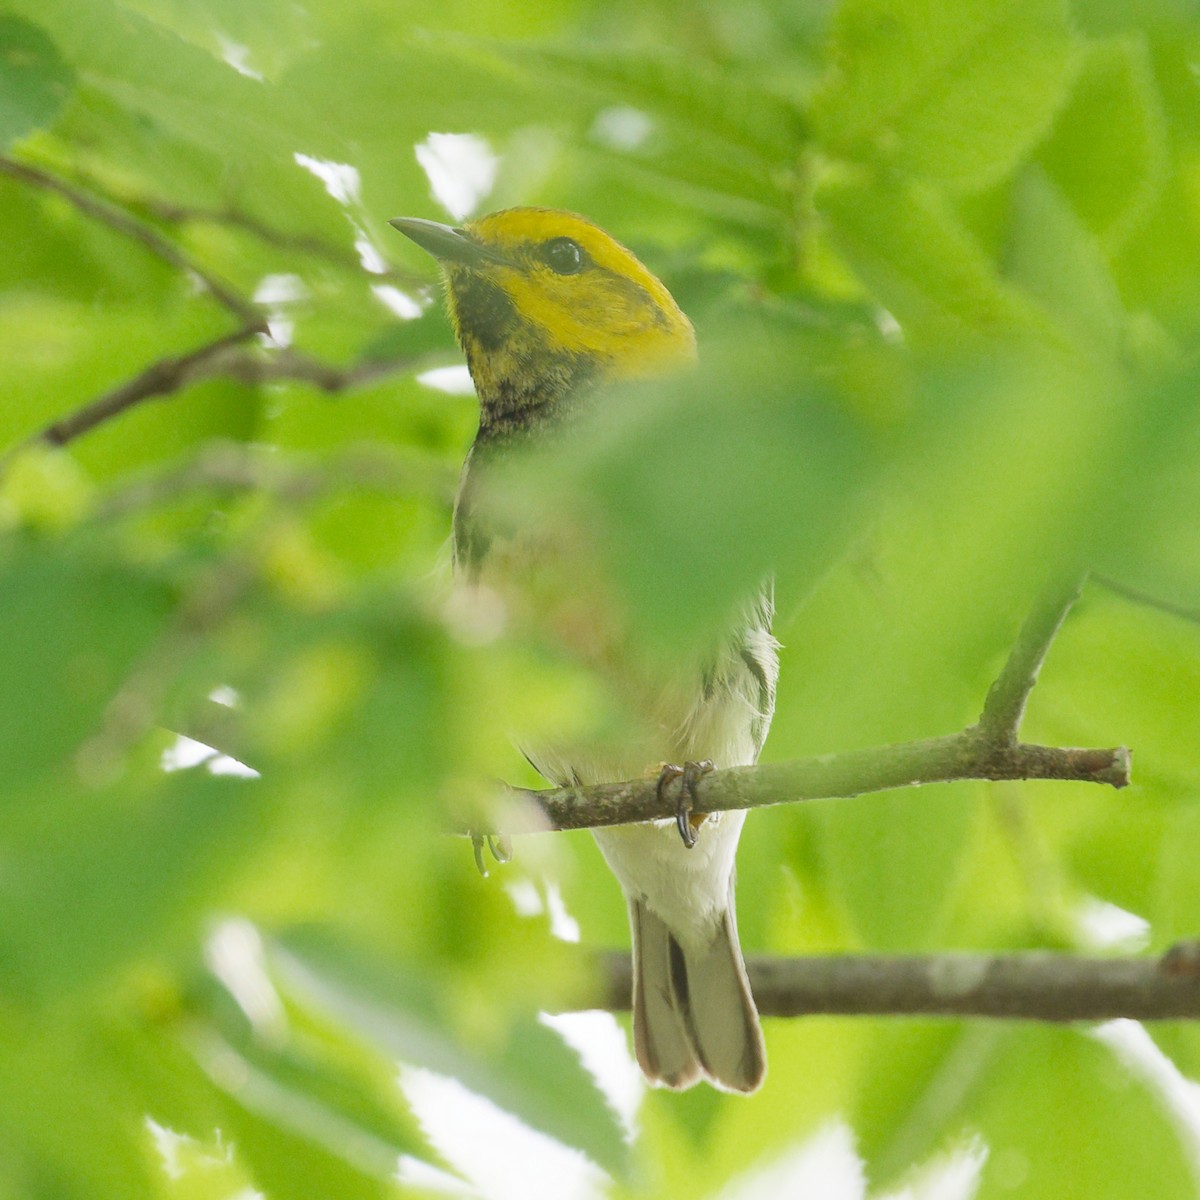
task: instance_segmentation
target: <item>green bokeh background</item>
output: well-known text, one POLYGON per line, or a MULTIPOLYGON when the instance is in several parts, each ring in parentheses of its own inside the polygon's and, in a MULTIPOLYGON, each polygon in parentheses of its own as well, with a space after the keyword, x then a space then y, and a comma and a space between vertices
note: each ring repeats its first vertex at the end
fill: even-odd
MULTIPOLYGON (((1054 745, 1131 745, 1137 783, 1122 793, 1069 784, 957 785, 762 811, 748 823, 739 862, 739 920, 754 953, 1093 947, 1084 916, 1102 901, 1140 916, 1148 933, 1110 951, 1158 950, 1200 931, 1200 520, 1197 334, 1200 287, 1200 18, 1187 0, 843 0, 839 3, 401 3, 270 0, 8 0, 0 6, 0 435, 0 812, 0 1198, 378 1197, 420 1193, 393 1177, 400 1154, 442 1165, 396 1084, 397 1060, 447 1075, 597 1162, 612 1196, 712 1195, 841 1119, 851 1129, 873 1197, 974 1139, 988 1154, 972 1195, 1117 1199, 1200 1195, 1193 1140, 1160 1091, 1085 1030, 866 1020, 767 1021, 771 1075, 756 1097, 648 1094, 632 1141, 573 1054, 536 1016, 593 996, 589 951, 627 942, 622 898, 586 834, 523 839, 515 862, 480 879, 467 844, 442 832, 486 801, 494 779, 535 782, 507 737, 512 727, 575 735, 606 721, 605 698, 551 644, 494 630, 446 600, 446 548, 453 480, 474 429, 474 399, 433 390, 418 375, 458 361, 430 263, 385 226, 395 214, 446 217, 414 152, 433 133, 475 134, 500 160, 476 211, 530 202, 582 210, 636 250, 667 283, 699 329, 703 371, 684 383, 612 398, 606 425, 543 466, 525 498, 580 506, 602 531, 615 584, 666 652, 709 631, 765 570, 776 572, 784 673, 767 757, 778 760, 948 732, 968 725, 1046 574, 1083 565, 1096 573, 1046 661, 1024 732, 1054 745), (293 329, 288 351, 253 340, 172 396, 144 403, 57 452, 26 439, 159 362, 232 332, 238 319, 163 248, 247 297, 284 292, 272 315, 293 329), (160 766, 181 731, 255 766, 259 780, 160 766), (583 944, 567 945, 509 899, 522 886, 560 890, 583 944), (353 166, 357 187, 343 204, 295 156, 353 166), (229 945, 275 1006, 256 1010, 221 963, 229 945), (176 1173, 165 1171, 147 1119, 185 1137, 176 1173), (421 302, 424 315, 402 322, 379 299, 382 284, 421 302)), ((1183 1076, 1200 1077, 1200 1036, 1178 1026, 1152 1032, 1183 1076)))

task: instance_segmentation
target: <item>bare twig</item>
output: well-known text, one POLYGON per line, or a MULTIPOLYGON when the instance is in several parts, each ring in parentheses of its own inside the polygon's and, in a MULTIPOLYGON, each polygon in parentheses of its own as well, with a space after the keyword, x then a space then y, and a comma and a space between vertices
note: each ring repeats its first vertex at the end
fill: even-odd
POLYGON ((201 490, 262 492, 286 503, 297 504, 337 490, 367 491, 391 495, 423 495, 449 505, 455 492, 455 474, 439 463, 367 445, 355 447, 315 460, 296 459, 237 442, 218 441, 208 444, 190 461, 136 480, 102 501, 95 512, 102 520, 158 506, 201 490))
POLYGON ((231 348, 257 335, 257 326, 247 326, 221 336, 182 356, 163 358, 152 364, 136 376, 48 426, 27 440, 26 446, 41 443, 57 446, 66 445, 105 422, 146 400, 167 397, 202 375, 212 373, 212 364, 219 359, 231 348))
POLYGON ((977 728, 985 740, 1016 745, 1018 730, 1028 698, 1036 682, 1038 673, 1051 644, 1067 614, 1076 602, 1082 590, 1084 578, 1080 575, 1066 583, 1048 588, 1040 598, 1022 626, 1015 643, 1000 674, 989 689, 977 728))
MULTIPOLYGON (((268 354, 255 355, 247 353, 229 356, 220 363, 219 374, 250 385, 287 381, 305 382, 329 394, 336 394, 362 386, 403 371, 419 371, 426 365, 426 356, 382 359, 366 358, 344 367, 321 361, 287 346, 268 354)), ((434 356, 429 356, 429 365, 434 365, 434 356)), ((436 355, 438 362, 445 361, 436 355)))
MULTIPOLYGON (((786 762, 725 769, 706 774, 697 786, 697 810, 716 812, 827 798, 846 798, 883 790, 959 780, 1052 779, 1126 787, 1130 777, 1130 752, 1122 747, 1102 749, 1061 748, 1030 744, 1002 745, 989 744, 973 729, 947 736, 786 762)), ((532 802, 530 814, 524 821, 514 814, 506 830, 511 833, 598 827, 674 817, 677 802, 670 788, 659 795, 656 779, 538 791, 514 790, 518 797, 532 802)))
POLYGON ((251 385, 289 380, 304 382, 329 393, 337 393, 401 371, 420 368, 418 359, 367 360, 344 367, 328 364, 291 349, 256 353, 236 348, 259 333, 258 327, 245 327, 218 338, 185 355, 160 359, 131 379, 62 418, 27 439, 26 446, 42 443, 57 446, 65 445, 138 404, 150 399, 161 399, 202 378, 225 377, 251 385))
POLYGON ((1190 606, 1161 598, 1108 576, 1094 574, 1089 577, 1105 589, 1136 604, 1162 612, 1193 624, 1200 624, 1200 608, 1190 606))
MULTIPOLYGON (((267 244, 279 249, 296 252, 320 259, 347 270, 362 271, 364 266, 356 253, 316 236, 279 230, 233 207, 209 208, 181 204, 156 197, 142 196, 124 196, 118 198, 123 205, 168 224, 196 223, 223 226, 241 230, 267 244)), ((427 287, 431 281, 430 277, 402 270, 389 263, 386 268, 372 277, 398 283, 408 287, 427 287)))
POLYGON ((82 212, 139 243, 158 258, 198 279, 213 298, 238 318, 241 323, 256 332, 267 333, 266 319, 257 307, 214 273, 196 264, 176 245, 149 226, 135 219, 122 210, 47 172, 4 156, 0 156, 0 173, 22 182, 54 193, 65 199, 82 212))
MULTIPOLYGON (((954 953, 914 956, 857 955, 786 958, 749 957, 747 963, 755 1000, 762 1015, 788 1017, 814 1014, 969 1017, 1037 1020, 1055 1022, 1097 1021, 1124 1017, 1142 1020, 1200 1019, 1200 973, 1192 947, 1181 947, 1160 958, 1087 958, 1049 952, 1033 952, 994 956, 954 953)), ((628 953, 604 954, 594 992, 577 997, 576 1007, 628 1010, 631 996, 631 963, 628 953)))
MULTIPOLYGON (((705 774, 696 786, 696 809, 703 812, 717 812, 818 799, 851 797, 870 792, 948 781, 1042 779, 1095 783, 1121 788, 1130 782, 1131 756, 1127 748, 1065 748, 1023 743, 1017 737, 1018 724, 1048 647, 1083 585, 1078 581, 1046 594, 1027 619, 1000 674, 989 691, 979 722, 956 734, 782 763, 729 768, 705 774)), ((672 789, 661 789, 653 778, 605 784, 534 791, 514 789, 514 796, 529 802, 507 812, 506 831, 511 833, 598 827, 674 817, 677 801, 672 789)))

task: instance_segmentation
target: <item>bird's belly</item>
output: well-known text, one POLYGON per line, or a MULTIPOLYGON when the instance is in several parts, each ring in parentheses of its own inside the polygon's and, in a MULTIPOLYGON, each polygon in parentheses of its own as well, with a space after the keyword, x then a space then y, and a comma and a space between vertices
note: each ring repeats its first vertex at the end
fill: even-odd
POLYGON ((593 830, 595 839, 603 855, 628 896, 643 902, 661 918, 683 942, 702 944, 712 937, 712 929, 729 907, 735 855, 746 812, 732 811, 712 816, 699 829, 694 847, 685 847, 673 820, 593 830))

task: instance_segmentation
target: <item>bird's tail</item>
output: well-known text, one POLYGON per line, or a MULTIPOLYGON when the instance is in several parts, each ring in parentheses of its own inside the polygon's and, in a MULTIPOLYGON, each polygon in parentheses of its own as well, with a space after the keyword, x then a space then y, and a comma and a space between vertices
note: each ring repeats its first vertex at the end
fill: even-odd
POLYGON ((633 949, 633 1018, 635 1049, 639 1064, 648 1078, 676 1089, 686 1088, 705 1076, 720 1087, 739 1092, 752 1092, 760 1086, 765 1074, 765 1047, 738 940, 732 905, 728 906, 707 938, 680 939, 643 901, 629 899, 633 949))

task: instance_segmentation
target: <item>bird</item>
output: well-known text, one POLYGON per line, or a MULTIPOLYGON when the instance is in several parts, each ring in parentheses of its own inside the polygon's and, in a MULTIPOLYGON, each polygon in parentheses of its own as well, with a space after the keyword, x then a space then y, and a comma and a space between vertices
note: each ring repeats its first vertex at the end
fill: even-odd
MULTIPOLYGON (((703 653, 671 665, 610 659, 619 695, 623 684, 637 734, 596 747, 521 746, 532 765, 559 788, 656 776, 660 797, 678 781, 677 819, 592 830, 626 897, 633 953, 633 1034, 636 1059, 649 1083, 680 1090, 704 1080, 722 1090, 748 1094, 761 1086, 767 1069, 764 1041, 738 938, 734 901, 734 858, 746 813, 701 814, 696 803, 698 782, 708 770, 757 762, 774 711, 779 645, 772 635, 773 593, 769 582, 744 602, 734 621, 703 653)), ((463 467, 453 515, 453 564, 458 580, 529 588, 537 556, 554 552, 552 544, 513 527, 489 508, 486 480, 489 468, 531 443, 550 444, 597 410, 611 385, 698 368, 695 330, 668 290, 633 254, 592 221, 573 212, 515 206, 454 226, 419 218, 395 218, 389 224, 439 261, 449 313, 480 402, 479 426, 463 467)))

